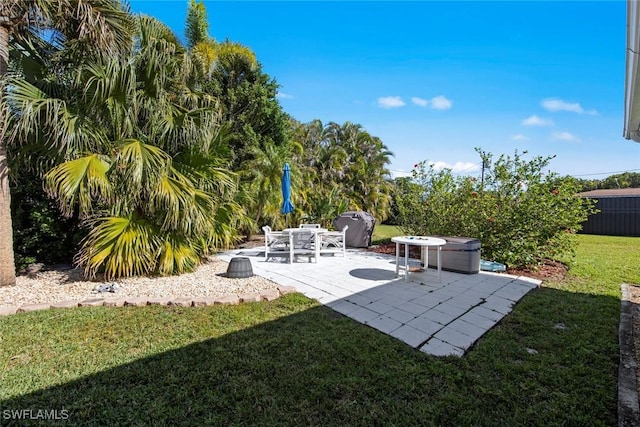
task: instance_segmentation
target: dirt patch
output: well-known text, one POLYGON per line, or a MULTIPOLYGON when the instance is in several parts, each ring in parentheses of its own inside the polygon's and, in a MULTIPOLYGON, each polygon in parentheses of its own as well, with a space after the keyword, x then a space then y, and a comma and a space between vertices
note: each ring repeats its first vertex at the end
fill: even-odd
POLYGON ((542 265, 538 266, 534 269, 522 268, 515 268, 507 269, 506 273, 514 275, 524 276, 538 279, 543 281, 548 280, 562 280, 566 275, 568 270, 568 266, 557 261, 550 260, 546 260, 542 265))
MULTIPOLYGON (((375 245, 368 248, 369 251, 379 253, 391 255, 396 255, 396 243, 392 242, 389 242, 378 245, 375 245)), ((420 259, 421 257, 421 248, 418 246, 409 246, 409 258, 420 259)), ((404 248, 405 246, 401 244, 400 247, 400 256, 404 258, 404 248)))
POLYGON ((248 249, 265 245, 264 235, 256 234, 244 238, 237 246, 238 249, 248 249))

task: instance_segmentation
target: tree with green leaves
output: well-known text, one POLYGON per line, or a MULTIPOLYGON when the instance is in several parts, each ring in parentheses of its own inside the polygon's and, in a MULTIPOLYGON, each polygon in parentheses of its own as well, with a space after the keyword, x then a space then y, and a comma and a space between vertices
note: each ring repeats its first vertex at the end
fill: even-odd
POLYGON ((217 58, 206 91, 220 100, 223 122, 230 128, 229 143, 234 157, 233 170, 242 169, 245 161, 251 160, 253 147, 258 146, 264 149, 270 144, 278 146, 286 144, 289 138, 288 131, 288 116, 282 109, 276 97, 278 88, 276 81, 266 74, 250 49, 237 43, 226 41, 217 45, 217 58))
POLYGON ((630 172, 623 172, 625 173, 615 174, 601 180, 597 179, 587 180, 583 179, 579 179, 580 191, 587 191, 599 189, 635 188, 640 188, 640 173, 630 172))
POLYGON ((245 162, 240 172, 242 185, 241 189, 249 210, 258 226, 268 224, 275 228, 282 228, 286 225, 281 210, 282 201, 281 180, 285 163, 291 163, 292 167, 290 172, 293 192, 292 196, 294 205, 298 205, 307 192, 304 191, 305 186, 302 180, 303 172, 299 166, 292 161, 296 156, 301 154, 301 145, 292 142, 281 145, 268 144, 263 148, 258 145, 250 147, 250 159, 245 162))
POLYGON ((592 201, 577 195, 578 183, 574 178, 547 171, 548 166, 554 156, 525 158, 526 152, 520 153, 516 151, 513 156, 502 155, 494 159, 492 154, 476 149, 485 164, 490 166, 485 172, 484 181, 471 177, 455 177, 449 169, 437 169, 426 161, 419 162, 413 170, 411 181, 399 181, 399 190, 396 194, 398 209, 398 222, 405 233, 419 235, 467 236, 477 238, 481 241, 483 258, 500 262, 510 267, 535 267, 547 259, 559 259, 572 253, 575 244, 574 235, 581 225, 594 210, 592 201))
POLYGON ((187 10, 186 27, 185 32, 188 48, 192 49, 199 43, 206 41, 210 38, 208 32, 208 28, 207 13, 204 1, 190 0, 187 10))
POLYGON ((304 149, 300 161, 307 169, 306 181, 309 187, 309 205, 305 206, 307 216, 321 218, 326 221, 318 212, 323 211, 335 218, 334 211, 327 206, 326 201, 333 200, 338 209, 363 210, 369 212, 380 221, 386 219, 390 212, 391 192, 393 187, 387 168, 392 154, 379 138, 371 135, 360 125, 347 122, 342 125, 334 122, 323 125, 319 119, 306 124, 294 123, 294 136, 302 145, 304 149))
MULTIPOLYGON (((249 233, 263 223, 278 224, 281 216, 277 214, 282 167, 285 162, 291 162, 291 154, 297 149, 288 136, 288 115, 284 113, 276 97, 279 85, 264 72, 253 51, 246 46, 229 40, 219 43, 210 36, 205 5, 192 0, 189 4, 187 12, 186 33, 187 43, 203 73, 203 91, 217 99, 221 109, 221 122, 228 131, 225 141, 229 148, 233 159, 231 169, 238 173, 239 183, 238 201, 249 209, 255 222, 251 229, 244 230, 249 233)), ((292 173, 295 181, 300 174, 294 166, 292 173)))
POLYGON ((99 58, 119 52, 122 47, 127 45, 131 27, 131 21, 127 11, 118 0, 99 0, 88 2, 77 0, 44 0, 40 1, 18 0, 3 0, 0 6, 0 227, 3 231, 0 240, 0 286, 15 285, 15 269, 14 264, 9 182, 8 153, 8 139, 10 110, 6 101, 7 80, 5 76, 9 69, 10 58, 27 75, 26 70, 41 70, 47 56, 59 52, 62 45, 75 60, 87 57, 99 58), (54 43, 49 43, 45 36, 54 43))
POLYGON ((238 237, 237 229, 248 220, 242 207, 234 202, 236 187, 235 177, 228 169, 227 157, 217 100, 201 91, 202 75, 192 58, 166 26, 153 18, 142 16, 136 20, 136 35, 128 44, 128 51, 94 61, 88 60, 71 69, 58 68, 51 64, 40 72, 49 74, 47 80, 17 76, 9 79, 8 101, 12 114, 12 140, 21 152, 37 151, 52 164, 45 174, 45 188, 67 215, 76 211, 90 229, 76 258, 89 277, 102 272, 109 278, 135 275, 179 273, 192 270, 211 249, 231 245, 238 237))
POLYGON ((251 158, 255 147, 265 150, 269 144, 282 145, 288 141, 288 116, 282 109, 276 97, 278 88, 276 81, 262 71, 262 67, 251 48, 229 40, 218 43, 210 36, 206 9, 203 3, 192 0, 188 5, 186 28, 187 45, 191 47, 195 57, 203 68, 207 78, 203 83, 203 90, 219 100, 222 112, 222 121, 229 130, 228 141, 234 157, 233 169, 238 170, 244 168, 242 164, 251 158))

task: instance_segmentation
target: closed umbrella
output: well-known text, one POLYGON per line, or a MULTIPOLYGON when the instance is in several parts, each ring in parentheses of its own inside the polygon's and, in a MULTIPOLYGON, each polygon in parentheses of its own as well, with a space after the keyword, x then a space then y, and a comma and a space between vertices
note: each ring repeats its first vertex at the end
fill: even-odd
POLYGON ((294 206, 291 201, 291 185, 290 168, 288 163, 285 163, 283 170, 282 181, 282 188, 283 202, 281 210, 282 213, 285 214, 285 225, 286 223, 286 215, 294 210, 294 206))

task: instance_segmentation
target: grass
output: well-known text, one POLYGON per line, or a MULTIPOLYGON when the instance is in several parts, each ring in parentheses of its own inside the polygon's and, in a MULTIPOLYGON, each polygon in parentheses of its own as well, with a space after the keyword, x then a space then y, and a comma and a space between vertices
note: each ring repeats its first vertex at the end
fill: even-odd
POLYGON ((372 244, 376 245, 377 244, 385 243, 390 241, 392 237, 396 236, 403 235, 403 234, 398 226, 390 225, 380 224, 374 226, 374 229, 372 239, 372 244))
MULTIPOLYGON (((0 318, 0 411, 20 409, 68 410, 70 424, 91 425, 398 425, 478 425, 483 426, 544 425, 616 425, 618 347, 617 342, 621 282, 640 283, 638 239, 580 235, 578 251, 567 279, 550 283, 524 297, 511 314, 479 340, 463 358, 437 358, 416 351, 401 342, 340 315, 301 295, 290 295, 272 302, 202 308, 134 307, 115 308, 99 307, 26 313, 0 318)), ((12 422, 3 418, 2 426, 12 422)))

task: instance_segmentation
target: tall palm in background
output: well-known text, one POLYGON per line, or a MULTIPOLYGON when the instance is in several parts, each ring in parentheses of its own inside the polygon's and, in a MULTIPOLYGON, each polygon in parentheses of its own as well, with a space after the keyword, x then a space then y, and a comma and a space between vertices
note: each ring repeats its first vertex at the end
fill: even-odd
POLYGON ((9 175, 7 156, 7 133, 9 129, 9 113, 6 101, 6 81, 5 77, 9 67, 10 53, 13 61, 19 65, 25 76, 28 70, 37 69, 43 62, 43 47, 48 45, 47 54, 52 55, 64 45, 75 53, 76 58, 87 56, 99 57, 117 52, 128 38, 129 20, 128 15, 119 1, 99 0, 89 2, 80 0, 43 0, 39 1, 19 0, 3 0, 0 4, 0 231, 0 286, 7 286, 15 284, 15 276, 9 187, 8 183, 9 175), (45 35, 52 43, 44 40, 45 35))
MULTIPOLYGON (((244 163, 240 172, 241 180, 244 184, 242 188, 247 205, 257 225, 268 224, 275 228, 282 228, 285 224, 284 218, 281 212, 282 198, 281 185, 282 173, 285 163, 291 163, 293 158, 302 154, 302 148, 300 144, 291 141, 283 145, 265 144, 264 148, 257 145, 250 147, 249 152, 251 158, 244 163)), ((292 198, 295 205, 301 204, 306 196, 305 185, 303 181, 303 168, 295 163, 290 171, 292 191, 292 198)))
POLYGON ((300 162, 308 168, 305 179, 311 190, 308 195, 308 202, 304 207, 308 216, 326 223, 341 210, 347 209, 368 211, 380 221, 386 219, 390 212, 392 185, 387 168, 393 155, 379 138, 371 135, 360 125, 348 122, 341 124, 330 122, 325 125, 318 119, 306 124, 293 123, 295 139, 299 140, 304 149, 300 162))
POLYGON ((199 84, 203 78, 191 57, 168 27, 154 19, 144 16, 137 19, 135 37, 125 44, 127 51, 91 62, 87 61, 74 69, 35 83, 20 77, 8 79, 12 89, 8 95, 9 106, 15 111, 12 138, 26 152, 33 141, 43 157, 55 165, 45 174, 45 186, 50 195, 59 201, 61 209, 69 214, 76 210, 91 228, 75 260, 85 266, 85 273, 91 276, 103 270, 108 278, 152 273, 171 274, 190 271, 211 248, 229 245, 238 238, 237 226, 245 220, 244 210, 234 201, 235 179, 226 167, 217 100, 203 93, 199 84), (42 134, 47 134, 47 144, 40 143, 42 134))
POLYGON ((393 186, 390 179, 390 174, 387 168, 390 162, 390 157, 394 155, 382 142, 379 138, 371 135, 359 125, 345 123, 344 127, 348 127, 349 138, 345 140, 347 146, 345 149, 349 154, 345 175, 351 194, 352 208, 356 210, 364 210, 370 213, 380 221, 385 220, 390 212, 391 196, 393 186))

